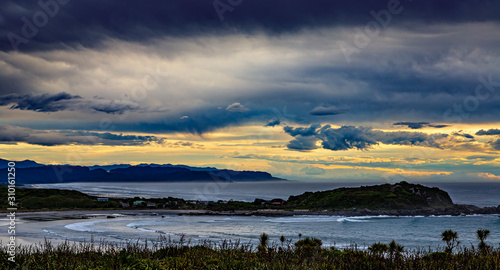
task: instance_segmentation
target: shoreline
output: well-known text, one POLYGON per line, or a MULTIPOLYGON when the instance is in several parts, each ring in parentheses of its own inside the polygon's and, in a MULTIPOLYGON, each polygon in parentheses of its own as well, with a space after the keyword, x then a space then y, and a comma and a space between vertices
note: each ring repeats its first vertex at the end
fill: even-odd
MULTIPOLYGON (((500 209, 497 207, 490 207, 480 208, 473 206, 459 206, 459 207, 448 209, 431 209, 409 210, 371 210, 367 209, 357 210, 305 210, 297 209, 293 210, 277 209, 241 210, 222 211, 204 210, 196 210, 154 209, 105 209, 93 210, 89 209, 67 210, 27 211, 20 211, 16 213, 17 217, 23 220, 40 221, 69 220, 73 220, 95 218, 114 218, 119 216, 140 217, 149 217, 168 215, 191 216, 262 216, 275 217, 305 215, 338 216, 342 217, 363 216, 403 216, 407 217, 416 216, 459 216, 482 215, 500 215, 500 209)), ((6 214, 9 212, 2 212, 6 214)))
POLYGON ((192 213, 180 214, 181 215, 207 215, 244 216, 262 216, 277 217, 284 216, 307 215, 337 216, 346 217, 350 217, 355 216, 359 217, 364 216, 406 216, 458 216, 481 215, 495 215, 500 214, 500 207, 479 208, 474 206, 461 206, 456 208, 444 209, 429 209, 407 210, 371 210, 367 209, 357 210, 295 210, 272 209, 250 210, 218 211, 200 211, 192 213))
MULTIPOLYGON (((16 214, 16 219, 17 225, 16 244, 27 245, 42 245, 47 240, 52 243, 57 245, 65 242, 67 238, 47 234, 46 228, 54 226, 65 226, 70 224, 83 222, 85 223, 141 219, 154 218, 162 218, 165 216, 198 216, 254 216, 277 217, 304 216, 328 216, 341 217, 370 216, 374 217, 381 216, 419 217, 430 216, 442 216, 446 213, 436 213, 436 215, 426 215, 415 213, 411 215, 403 215, 403 213, 398 213, 383 211, 287 211, 280 210, 272 211, 222 211, 218 212, 201 210, 176 210, 154 209, 147 209, 143 210, 76 210, 54 211, 20 212, 16 214)), ((8 221, 5 215, 0 221, 0 230, 7 232, 8 221)), ((3 247, 9 240, 8 234, 1 234, 0 239, 3 247)), ((82 242, 77 240, 68 240, 77 243, 82 242)), ((90 238, 93 233, 89 233, 90 238)), ((476 215, 471 213, 469 216, 476 215)))

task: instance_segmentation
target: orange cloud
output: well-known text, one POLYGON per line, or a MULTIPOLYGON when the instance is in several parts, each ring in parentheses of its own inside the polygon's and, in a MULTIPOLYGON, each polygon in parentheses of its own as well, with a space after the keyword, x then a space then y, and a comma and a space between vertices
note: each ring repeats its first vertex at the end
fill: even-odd
POLYGON ((454 172, 444 171, 425 171, 407 170, 399 168, 392 168, 372 167, 360 166, 338 165, 325 165, 321 166, 321 165, 317 167, 328 169, 344 169, 367 170, 372 170, 385 172, 394 174, 398 175, 409 176, 422 176, 445 175, 452 175, 453 173, 454 172))
POLYGON ((495 180, 500 181, 500 176, 495 175, 490 173, 478 173, 477 176, 479 176, 481 178, 489 180, 495 180))

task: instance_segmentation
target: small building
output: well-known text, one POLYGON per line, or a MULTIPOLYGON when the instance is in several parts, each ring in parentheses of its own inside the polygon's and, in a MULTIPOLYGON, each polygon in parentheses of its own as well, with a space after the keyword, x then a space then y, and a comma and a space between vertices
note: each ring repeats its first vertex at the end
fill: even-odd
POLYGON ((156 205, 156 203, 150 202, 148 202, 147 205, 149 207, 155 207, 156 205))
POLYGON ((274 199, 269 202, 271 205, 284 205, 285 203, 286 202, 282 199, 274 199))
POLYGON ((133 204, 135 206, 140 205, 145 201, 139 200, 138 201, 134 201, 133 204))
POLYGON ((98 201, 106 202, 110 200, 106 197, 100 197, 102 198, 97 198, 97 202, 98 201))

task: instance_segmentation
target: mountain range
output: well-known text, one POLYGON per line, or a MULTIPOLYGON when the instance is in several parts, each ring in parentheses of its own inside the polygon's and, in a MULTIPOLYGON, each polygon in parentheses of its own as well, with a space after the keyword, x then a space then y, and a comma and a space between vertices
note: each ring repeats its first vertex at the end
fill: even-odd
MULTIPOLYGON (((23 161, 15 161, 16 175, 16 184, 66 183, 69 182, 175 182, 198 181, 205 182, 209 181, 224 182, 265 181, 286 181, 283 179, 277 178, 266 172, 256 171, 238 171, 223 169, 219 169, 212 167, 193 167, 185 165, 159 164, 145 164, 133 165, 127 164, 83 166, 69 165, 44 165, 31 160, 25 160, 23 161)), ((0 169, 4 169, 8 167, 8 160, 0 159, 0 169)))

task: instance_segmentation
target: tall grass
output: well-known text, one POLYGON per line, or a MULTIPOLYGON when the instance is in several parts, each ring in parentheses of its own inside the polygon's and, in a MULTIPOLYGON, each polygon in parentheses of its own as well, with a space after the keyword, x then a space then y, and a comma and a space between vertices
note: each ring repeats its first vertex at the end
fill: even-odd
POLYGON ((140 241, 116 244, 93 240, 81 243, 67 242, 54 246, 48 241, 40 245, 19 246, 15 263, 9 262, 5 246, 0 252, 0 269, 120 269, 498 269, 500 265, 500 248, 491 248, 486 251, 475 247, 457 247, 453 253, 420 249, 408 251, 381 248, 381 242, 371 249, 361 250, 354 245, 343 249, 321 247, 321 240, 313 238, 305 238, 294 243, 290 240, 256 246, 232 241, 213 242, 203 241, 192 243, 184 239, 174 242, 171 238, 161 237, 154 241, 138 242, 140 241))

